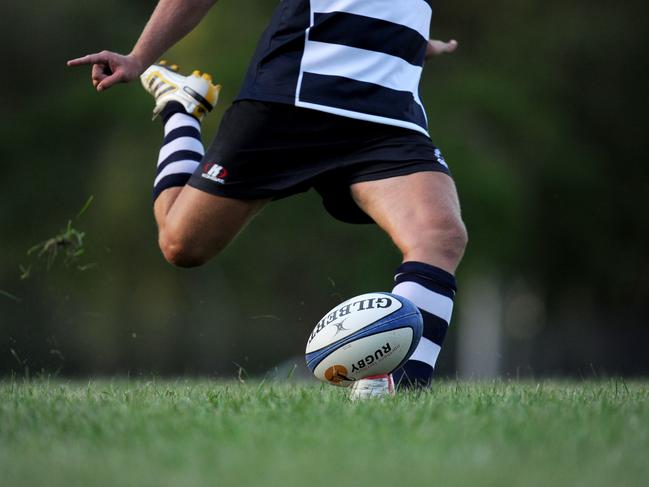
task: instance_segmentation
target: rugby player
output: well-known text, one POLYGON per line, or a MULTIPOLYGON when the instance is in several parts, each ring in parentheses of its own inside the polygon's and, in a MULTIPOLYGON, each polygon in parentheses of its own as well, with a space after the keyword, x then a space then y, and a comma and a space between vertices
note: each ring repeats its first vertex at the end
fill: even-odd
POLYGON ((456 189, 441 151, 430 140, 426 114, 419 95, 419 83, 425 59, 456 50, 457 42, 428 40, 432 10, 428 0, 281 0, 258 45, 239 96, 225 114, 215 139, 205 153, 201 138, 201 120, 216 104, 220 87, 213 84, 210 76, 196 71, 187 77, 157 60, 199 23, 217 0, 160 0, 133 49, 127 56, 105 50, 69 61, 69 66, 92 65, 91 81, 98 92, 139 78, 155 100, 154 117, 160 115, 165 130, 153 188, 154 214, 159 230, 159 244, 164 257, 176 267, 200 266, 219 253, 263 206, 272 201, 314 188, 322 195, 324 206, 335 218, 349 223, 378 223, 403 254, 403 261, 396 271, 394 293, 406 297, 418 306, 424 318, 424 336, 410 360, 394 374, 363 379, 352 386, 352 397, 359 398, 390 393, 397 387, 428 387, 450 322, 456 288, 454 275, 468 241, 456 189))

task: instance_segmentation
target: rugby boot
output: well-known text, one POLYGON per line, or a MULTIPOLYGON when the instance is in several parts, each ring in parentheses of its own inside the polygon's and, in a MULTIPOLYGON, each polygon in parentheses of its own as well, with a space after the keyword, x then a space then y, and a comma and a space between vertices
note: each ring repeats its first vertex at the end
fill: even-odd
POLYGON ((385 374, 383 375, 371 376, 357 381, 351 386, 350 397, 352 401, 364 400, 374 398, 380 398, 392 395, 395 393, 395 389, 392 374, 385 374))
POLYGON ((201 121, 206 114, 211 111, 218 101, 221 85, 213 85, 211 75, 195 70, 191 75, 185 76, 178 72, 178 65, 169 65, 163 60, 146 69, 140 77, 143 87, 155 98, 155 106, 153 112, 153 120, 163 110, 167 103, 173 101, 181 103, 187 112, 201 121))

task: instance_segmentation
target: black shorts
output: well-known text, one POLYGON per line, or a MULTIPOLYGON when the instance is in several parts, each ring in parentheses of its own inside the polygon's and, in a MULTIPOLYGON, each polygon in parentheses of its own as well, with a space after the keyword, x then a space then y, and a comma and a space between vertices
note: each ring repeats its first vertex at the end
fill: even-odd
POLYGON ((352 199, 349 188, 352 183, 382 179, 424 171, 449 172, 441 154, 428 137, 408 129, 357 120, 285 104, 243 100, 234 103, 225 114, 215 138, 189 183, 193 187, 213 194, 236 199, 279 199, 314 188, 322 197, 325 208, 337 219, 351 223, 371 223, 372 219, 359 208, 352 199))

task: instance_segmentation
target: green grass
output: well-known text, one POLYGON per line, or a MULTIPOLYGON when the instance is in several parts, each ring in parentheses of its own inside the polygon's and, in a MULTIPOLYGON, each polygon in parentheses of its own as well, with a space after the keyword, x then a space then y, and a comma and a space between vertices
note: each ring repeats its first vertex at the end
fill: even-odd
POLYGON ((649 480, 649 390, 644 383, 601 382, 524 384, 504 382, 478 384, 449 382, 437 384, 431 392, 357 404, 350 403, 342 390, 329 387, 272 384, 248 385, 202 381, 153 382, 95 381, 86 384, 42 381, 28 382, 0 381, 0 484, 4 486, 301 486, 510 486, 645 486, 649 480))

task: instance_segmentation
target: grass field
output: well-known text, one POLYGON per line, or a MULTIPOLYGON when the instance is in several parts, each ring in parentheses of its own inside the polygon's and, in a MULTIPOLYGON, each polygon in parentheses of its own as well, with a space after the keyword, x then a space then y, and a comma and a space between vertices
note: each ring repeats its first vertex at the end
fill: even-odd
POLYGON ((485 384, 442 382, 429 393, 352 405, 341 390, 326 386, 215 383, 204 381, 151 382, 97 381, 86 383, 0 381, 0 486, 19 486, 362 486, 622 486, 649 485, 649 388, 644 383, 601 382, 524 384, 503 382, 485 384))

